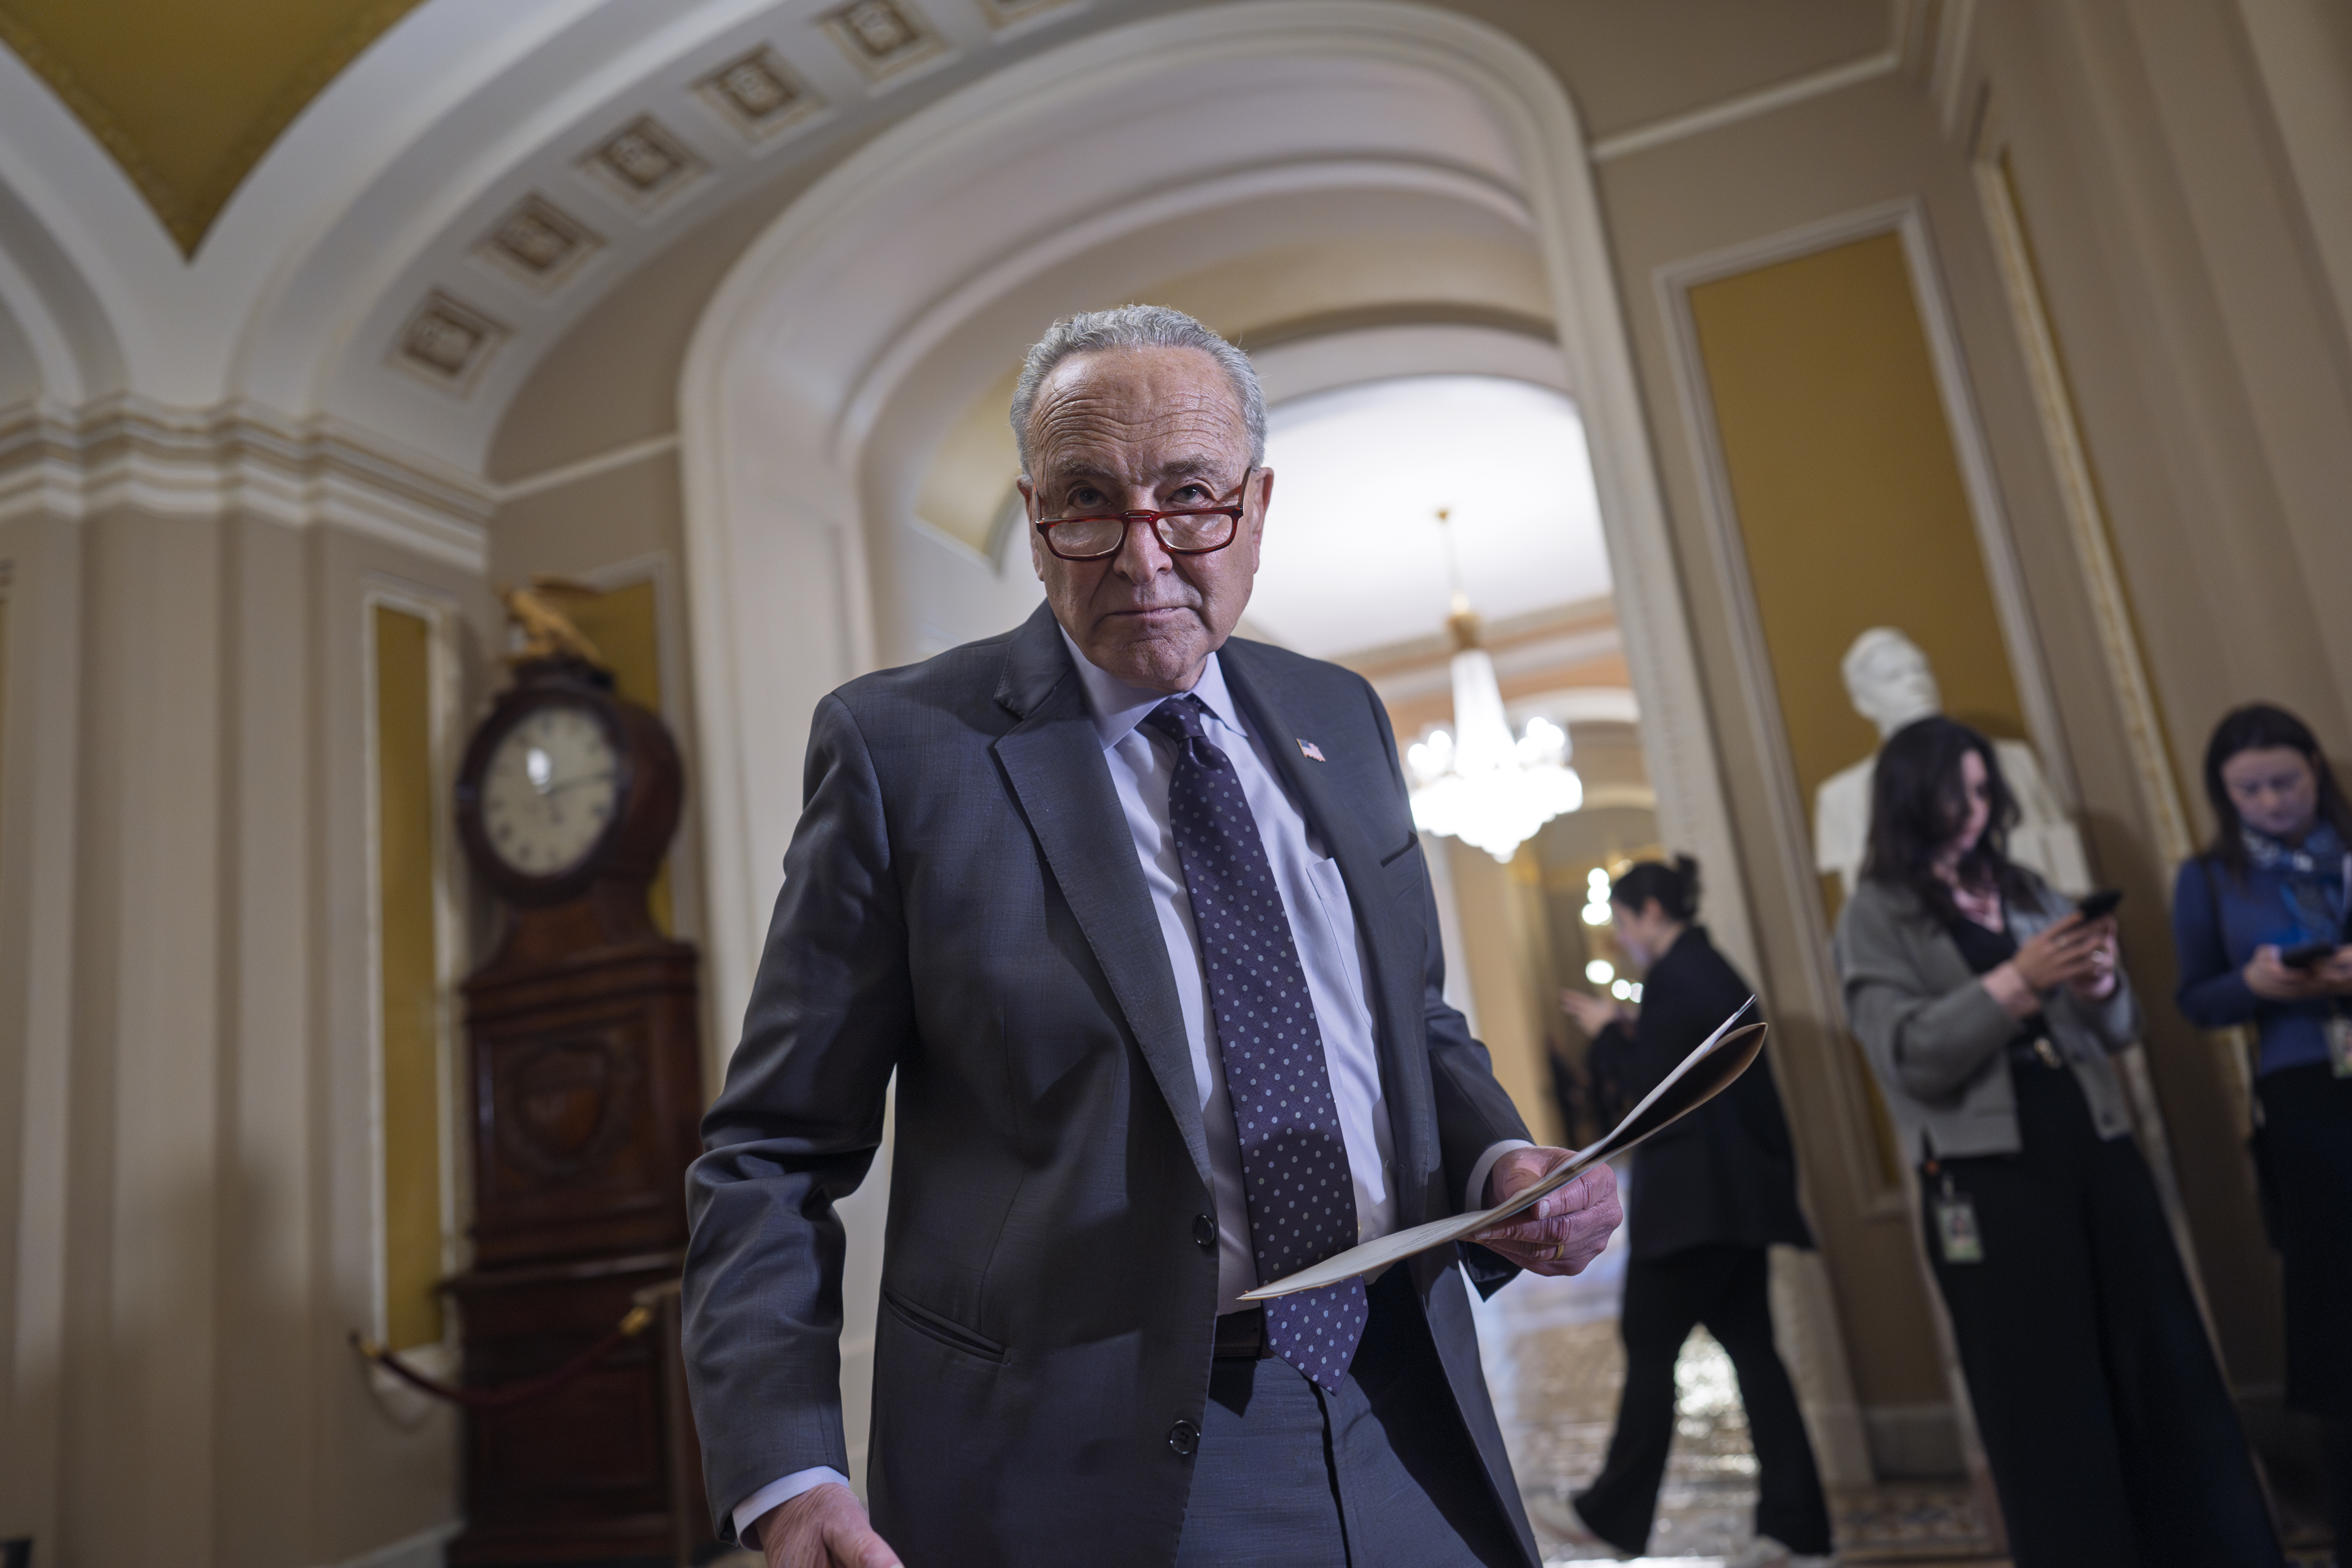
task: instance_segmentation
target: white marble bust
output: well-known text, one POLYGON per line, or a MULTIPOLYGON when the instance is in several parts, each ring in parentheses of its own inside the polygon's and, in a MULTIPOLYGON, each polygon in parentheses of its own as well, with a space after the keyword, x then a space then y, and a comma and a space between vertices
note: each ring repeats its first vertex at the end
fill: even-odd
MULTIPOLYGON (((2076 896, 2089 889, 2090 877, 2079 832, 2060 805, 2032 748, 2021 741, 1994 740, 2000 771, 2019 808, 2019 820, 2010 834, 2009 853, 2013 861, 2034 869, 2060 891, 2076 896)), ((1862 634, 1844 655, 1841 669, 1854 709, 1876 727, 1883 740, 1919 719, 1942 712, 1941 693, 1926 654, 1898 629, 1876 626, 1862 634)), ((1815 795, 1814 840, 1817 869, 1839 875, 1846 898, 1854 891, 1866 854, 1875 752, 1824 781, 1815 795)))

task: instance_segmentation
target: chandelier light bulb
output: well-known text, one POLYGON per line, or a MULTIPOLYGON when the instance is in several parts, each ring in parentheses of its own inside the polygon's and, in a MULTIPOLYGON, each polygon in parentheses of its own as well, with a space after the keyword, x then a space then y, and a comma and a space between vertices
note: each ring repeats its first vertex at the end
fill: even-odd
POLYGON ((1460 838, 1507 864, 1520 846, 1554 816, 1580 808, 1583 798, 1582 782, 1568 763, 1571 744, 1565 730, 1539 717, 1530 720, 1523 734, 1515 737, 1509 728, 1492 658, 1480 644, 1480 621, 1470 607, 1453 551, 1449 509, 1438 509, 1436 516, 1446 548, 1453 609, 1447 623, 1456 645, 1451 666, 1454 705, 1454 729, 1433 731, 1426 740, 1409 748, 1406 760, 1418 784, 1411 797, 1415 826, 1423 831, 1460 838))

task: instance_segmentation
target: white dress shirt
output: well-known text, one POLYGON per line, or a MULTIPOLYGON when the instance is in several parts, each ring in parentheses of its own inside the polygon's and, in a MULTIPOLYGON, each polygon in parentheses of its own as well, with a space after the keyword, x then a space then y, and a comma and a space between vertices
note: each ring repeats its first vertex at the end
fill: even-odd
MULTIPOLYGON (((1396 1229, 1391 1130, 1383 1097, 1375 1024, 1368 1006, 1367 956, 1340 872, 1285 790, 1262 739, 1249 731, 1212 654, 1192 692, 1208 710, 1202 729, 1231 759, 1264 843, 1322 1035, 1329 1082, 1353 1178, 1360 1244, 1396 1229)), ((1064 632, 1145 879, 1175 979, 1204 1128, 1219 1243, 1218 1312, 1237 1310, 1241 1294, 1256 1287, 1237 1129, 1219 1057, 1203 960, 1181 860, 1171 831, 1169 800, 1175 759, 1174 743, 1140 725, 1170 694, 1130 685, 1090 663, 1064 632)), ((846 1479, 822 1466, 786 1476, 754 1493, 733 1511, 740 1537, 766 1511, 817 1485, 846 1479)), ((1511 1139, 1485 1151, 1465 1184, 1465 1208, 1479 1207, 1487 1174, 1503 1153, 1528 1144, 1511 1139)))

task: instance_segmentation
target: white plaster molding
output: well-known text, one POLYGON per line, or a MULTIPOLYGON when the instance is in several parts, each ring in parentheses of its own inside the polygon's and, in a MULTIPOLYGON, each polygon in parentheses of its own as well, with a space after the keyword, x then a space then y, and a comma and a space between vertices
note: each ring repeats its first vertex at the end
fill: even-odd
MULTIPOLYGON (((536 184, 572 200, 581 187, 565 174, 582 144, 617 127, 629 102, 649 92, 682 106, 696 72, 750 37, 809 10, 807 0, 704 0, 662 7, 614 0, 427 0, 377 38, 311 100, 239 184, 193 258, 185 259, 104 147, 22 60, 0 48, 0 303, 21 320, 43 361, 45 392, 74 405, 116 389, 191 408, 248 398, 309 416, 328 407, 471 466, 494 423, 479 406, 499 402, 599 289, 566 287, 553 299, 457 258, 536 184), (378 311, 413 311, 430 281, 465 297, 469 280, 501 311, 520 298, 530 353, 508 353, 478 401, 450 415, 427 390, 404 405, 382 373, 388 331, 367 335, 378 311), (353 399, 352 380, 385 383, 353 399)), ((754 153, 698 110, 697 153, 718 146, 734 190, 756 176, 754 153)), ((601 289, 667 238, 625 221, 613 237, 633 254, 596 258, 601 289)), ((687 205, 702 208, 724 181, 687 205)))
MULTIPOLYGON (((1652 774, 1665 783, 1667 831, 1716 866, 1736 864, 1692 647, 1581 134, 1558 79, 1511 38, 1455 15, 1375 0, 1280 0, 1181 13, 1094 35, 1003 71, 909 119, 843 162, 750 247, 706 310, 682 376, 680 421, 701 724, 715 993, 721 1016, 747 993, 786 824, 751 816, 790 817, 804 715, 817 695, 871 659, 872 631, 859 621, 866 549, 857 450, 866 413, 888 395, 891 371, 912 363, 961 310, 966 320, 1011 286, 1020 255, 1035 267, 1052 251, 1051 230, 1082 226, 1088 191, 1060 190, 1067 218, 1023 212, 1024 234, 1004 233, 970 195, 997 166, 1018 164, 1029 190, 1057 190, 1044 129, 1095 126, 1087 152, 1129 191, 1202 187, 1243 170, 1326 162, 1335 173, 1415 161, 1464 190, 1481 185, 1507 194, 1531 226, 1560 313, 1560 363, 1585 415, 1613 565, 1628 607, 1628 657, 1655 721, 1643 725, 1652 774), (1159 83, 1205 79, 1233 83, 1318 68, 1391 84, 1384 146, 1349 157, 1330 126, 1252 121, 1248 153, 1171 148, 1158 167, 1139 167, 1103 151, 1101 128, 1131 120, 1159 83), (761 641, 782 613, 740 599, 761 577, 752 557, 796 531, 801 570, 832 556, 827 602, 804 637, 790 696, 779 691, 761 641), (773 320, 780 296, 835 303, 801 310, 788 341, 773 320), (1412 110, 1443 104, 1444 122, 1416 123, 1412 110), (817 280, 831 267, 843 268, 830 293, 817 280)), ((1717 938, 1743 962, 1753 958, 1744 900, 1736 886, 1718 889, 1717 938)))
MULTIPOLYGON (((2102 652, 2116 697, 2134 770, 2159 858, 2174 865, 2195 851, 2195 840, 2147 671, 2069 387, 2009 180, 1997 154, 1976 160, 1973 169, 2008 303, 2020 340, 2038 417, 2056 475, 2071 542, 2083 570, 2102 652)), ((2232 1053, 2241 1076, 2245 1071, 2243 1053, 2232 1053)))
POLYGON ((1423 374, 1475 374, 1505 376, 1573 395, 1557 341, 1481 325, 1402 323, 1351 329, 1286 342, 1249 353, 1270 409, 1293 399, 1369 381, 1423 374))
POLYGON ((1594 163, 1606 163, 1733 125, 1895 73, 1901 68, 1900 45, 1699 109, 1633 128, 1593 142, 1589 153, 1594 163))
POLYGON ((1978 0, 1944 0, 1937 20, 1927 87, 1944 132, 1948 136, 1958 132, 1966 88, 1971 79, 1969 65, 1978 0))
POLYGON ((250 405, 196 411, 169 409, 130 395, 115 395, 75 412, 46 401, 0 411, 0 521, 37 512, 74 519, 121 506, 164 516, 210 516, 238 510, 292 526, 340 527, 478 574, 486 568, 491 498, 485 489, 417 454, 394 452, 331 421, 297 422, 250 405))
POLYGON ((181 290, 171 266, 177 258, 167 233, 111 156, 40 77, 9 49, 0 48, 0 200, 9 222, 0 229, 0 247, 21 273, 40 283, 39 303, 27 306, 50 325, 28 328, 28 336, 54 330, 82 364, 79 387, 51 383, 49 395, 79 401, 142 379, 166 331, 167 301, 181 290))
POLYGON ((1265 162, 1150 191, 1139 197, 1087 212, 961 280, 957 288, 907 326, 859 377, 831 435, 835 458, 845 458, 863 443, 888 394, 948 334, 1025 279, 1119 237, 1245 202, 1336 190, 1375 191, 1442 196, 1526 224, 1528 211, 1514 194, 1482 174, 1418 159, 1325 156, 1265 162))
MULTIPOLYGON (((114 377, 88 364, 76 337, 90 333, 89 326, 77 333, 20 258, 0 246, 0 309, 18 326, 31 353, 41 395, 70 405, 88 400, 97 390, 95 383, 114 377)), ((0 224, 23 237, 27 235, 29 225, 10 222, 13 194, 0 188, 0 224)), ((85 288, 68 287, 68 298, 79 304, 85 323, 97 315, 85 288)), ((67 273, 69 285, 79 285, 52 249, 34 244, 35 254, 47 253, 48 274, 67 273)), ((106 359, 113 359, 111 337, 101 330, 96 331, 106 359)))
MULTIPOLYGON (((388 1225, 383 1095, 383 1064, 382 822, 378 650, 373 611, 381 605, 425 621, 427 644, 427 773, 435 781, 453 778, 462 741, 461 616, 456 598, 439 590, 370 570, 359 583, 362 693, 367 998, 367 1135, 369 1147, 371 1320, 375 1341, 388 1339, 388 1225)), ((430 846, 435 965, 436 1115, 439 1141, 438 1198, 441 1273, 447 1278, 465 1267, 466 1242, 460 1203, 467 1122, 455 1004, 468 950, 462 890, 469 884, 445 790, 432 795, 430 846)), ((460 1353, 455 1313, 445 1316, 445 1338, 434 1345, 402 1349, 427 1375, 445 1376, 457 1366, 460 1353)), ((416 1394, 372 1364, 369 1372, 380 1399, 416 1394)))
POLYGON ((407 212, 415 199, 388 200, 380 177, 496 74, 543 49, 553 31, 616 0, 514 0, 492 7, 445 0, 419 7, 377 40, 320 93, 242 182, 192 260, 184 258, 119 166, 39 78, 12 54, 0 49, 0 180, 94 293, 105 328, 121 346, 129 389, 172 403, 204 406, 230 397, 239 338, 257 321, 266 334, 289 319, 263 302, 298 271, 303 253, 347 215, 407 212))
POLYGON ((496 487, 492 494, 500 505, 586 480, 677 451, 680 438, 673 431, 616 447, 600 454, 551 468, 496 487))

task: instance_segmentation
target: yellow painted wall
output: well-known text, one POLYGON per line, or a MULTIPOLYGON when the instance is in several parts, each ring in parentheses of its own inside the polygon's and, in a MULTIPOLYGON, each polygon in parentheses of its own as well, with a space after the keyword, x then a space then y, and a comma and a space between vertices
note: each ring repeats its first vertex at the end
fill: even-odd
MULTIPOLYGON (((650 578, 591 598, 566 601, 565 614, 594 645, 620 696, 658 715, 663 711, 656 584, 650 578)), ((649 905, 656 926, 666 934, 674 933, 672 879, 667 857, 649 892, 649 905)))
POLYGON ((1510 866, 1496 862, 1489 854, 1450 838, 1440 840, 1448 855, 1468 980, 1476 1006, 1480 1035, 1492 1058, 1495 1074, 1538 1142, 1556 1145, 1563 1135, 1550 1079, 1546 1036, 1558 1011, 1550 978, 1549 933, 1544 923, 1539 869, 1528 847, 1510 866))
MULTIPOLYGON (((1876 730, 1853 710, 1839 667, 1860 632, 1882 624, 1904 630, 1932 660, 1948 712, 1996 736, 2024 737, 2021 710, 1899 235, 1888 232, 1692 288, 1689 300, 1739 531, 1798 787, 1808 808, 1820 784, 1877 748, 1876 730)), ((1891 1186, 1900 1175, 1893 1127, 1874 1087, 1868 1098, 1882 1179, 1891 1186)), ((1827 916, 1834 919, 1841 892, 1834 877, 1819 880, 1827 916)))
POLYGON ((1874 626, 1895 626, 1930 657, 1949 713, 1998 735, 2023 738, 2021 710, 1898 236, 1890 232, 1692 288, 1689 300, 1797 783, 1808 805, 1821 782, 1876 749, 1876 731, 1851 709, 1838 664, 1856 636, 1874 626))
POLYGON ((422 616, 380 604, 372 615, 375 656, 376 846, 382 1034, 381 1096, 386 1340, 394 1350, 439 1342, 444 1335, 438 1285, 443 1271, 442 1038, 436 935, 435 817, 440 784, 433 769, 431 624, 422 616))

